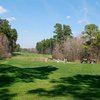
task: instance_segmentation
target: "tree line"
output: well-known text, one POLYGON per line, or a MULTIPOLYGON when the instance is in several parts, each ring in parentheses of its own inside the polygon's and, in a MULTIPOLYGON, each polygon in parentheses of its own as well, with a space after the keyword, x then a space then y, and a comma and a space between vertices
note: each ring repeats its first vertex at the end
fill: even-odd
POLYGON ((47 54, 52 54, 52 57, 58 59, 62 59, 62 60, 66 58, 70 61, 74 61, 76 60, 85 58, 90 59, 96 59, 100 61, 100 31, 97 25, 93 24, 89 24, 85 26, 83 31, 79 37, 74 37, 70 26, 68 25, 63 24, 65 25, 63 25, 59 23, 57 23, 56 25, 55 23, 54 29, 55 27, 54 33, 53 31, 54 35, 53 38, 47 39, 45 39, 41 41, 36 44, 36 48, 38 52, 38 53, 47 54))
POLYGON ((20 49, 20 45, 16 43, 18 36, 17 30, 15 28, 11 28, 11 25, 10 25, 8 20, 4 19, 1 19, 0 17, 0 36, 2 34, 6 36, 9 42, 8 43, 9 52, 11 53, 15 51, 18 51, 20 49))

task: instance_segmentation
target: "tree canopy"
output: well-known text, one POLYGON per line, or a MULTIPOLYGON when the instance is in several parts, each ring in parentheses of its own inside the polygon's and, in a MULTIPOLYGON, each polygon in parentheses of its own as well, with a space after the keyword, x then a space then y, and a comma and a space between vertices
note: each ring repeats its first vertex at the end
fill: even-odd
POLYGON ((4 19, 0 19, 0 33, 2 33, 6 35, 9 41, 9 48, 10 52, 13 52, 15 50, 17 38, 18 38, 17 30, 16 29, 12 29, 10 25, 8 20, 4 19))

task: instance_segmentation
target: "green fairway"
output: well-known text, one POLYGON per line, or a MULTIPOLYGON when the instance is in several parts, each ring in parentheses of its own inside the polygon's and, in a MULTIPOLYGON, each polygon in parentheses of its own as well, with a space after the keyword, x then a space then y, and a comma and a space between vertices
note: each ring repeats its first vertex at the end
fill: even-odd
POLYGON ((1 60, 0 61, 0 100, 100 100, 100 65, 98 64, 88 64, 70 63, 66 64, 62 63, 57 63, 53 61, 49 61, 47 62, 40 60, 43 59, 50 57, 49 55, 44 55, 24 53, 18 53, 20 54, 15 54, 11 59, 1 60))

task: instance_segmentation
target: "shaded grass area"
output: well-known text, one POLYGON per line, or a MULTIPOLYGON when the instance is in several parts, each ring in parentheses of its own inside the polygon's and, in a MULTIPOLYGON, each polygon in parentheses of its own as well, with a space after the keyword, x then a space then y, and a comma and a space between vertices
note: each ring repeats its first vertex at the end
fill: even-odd
POLYGON ((9 87, 15 83, 18 82, 26 82, 24 83, 34 82, 36 78, 37 79, 42 79, 40 80, 44 79, 48 79, 48 75, 52 73, 53 71, 57 70, 57 68, 50 66, 46 66, 34 68, 20 68, 18 67, 5 64, 0 64, 0 100, 9 100, 14 96, 16 96, 16 94, 11 94, 9 93, 9 89, 7 87, 9 87), (7 89, 6 89, 2 87, 6 87, 7 89))
MULTIPOLYGON (((27 54, 23 56, 19 55, 17 56, 17 55, 10 59, 0 61, 0 100, 100 100, 100 65, 98 64, 77 64, 71 63, 73 64, 67 64, 51 62, 46 62, 48 63, 42 62, 34 62, 29 59, 26 60, 28 61, 17 59, 16 58, 16 57, 21 56, 24 60, 24 56, 26 58, 28 54, 27 54)), ((36 53, 35 55, 33 54, 31 55, 29 54, 30 57, 36 56, 36 53)))
POLYGON ((61 97, 71 95, 73 97, 74 97, 75 100, 99 100, 100 98, 100 75, 75 75, 77 76, 69 77, 63 77, 57 80, 51 80, 51 83, 56 83, 58 84, 54 86, 53 89, 49 90, 48 90, 41 88, 36 89, 32 90, 29 90, 28 93, 33 94, 38 94, 40 96, 46 96, 50 97, 63 96, 61 97))
POLYGON ((0 100, 10 100, 18 94, 15 93, 9 93, 9 90, 7 89, 0 89, 0 100))
POLYGON ((8 84, 13 82, 14 81, 18 81, 19 80, 25 82, 31 82, 35 80, 33 79, 48 79, 48 75, 53 71, 57 70, 57 68, 50 66, 46 66, 34 68, 21 68, 9 65, 1 64, 0 67, 0 74, 4 74, 0 76, 0 80, 2 80, 0 83, 1 86, 3 84, 4 86, 6 82, 8 84))
POLYGON ((48 75, 52 73, 52 71, 58 70, 57 69, 57 68, 50 66, 46 66, 34 68, 19 68, 14 66, 2 64, 0 66, 0 79, 1 83, 0 81, 0 87, 12 84, 12 83, 20 81, 25 82, 33 82, 35 78, 36 79, 48 79, 48 75))

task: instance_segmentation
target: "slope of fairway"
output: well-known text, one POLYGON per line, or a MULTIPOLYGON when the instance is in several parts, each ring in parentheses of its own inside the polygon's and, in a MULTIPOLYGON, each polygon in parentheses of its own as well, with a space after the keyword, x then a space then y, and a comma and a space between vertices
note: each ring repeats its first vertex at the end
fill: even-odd
POLYGON ((47 55, 43 55, 24 53, 20 53, 15 55, 11 59, 3 60, 0 61, 0 100, 100 100, 100 65, 98 64, 79 64, 73 63, 67 64, 61 63, 57 63, 53 61, 50 61, 46 62, 39 59, 44 59, 51 56, 47 55))

